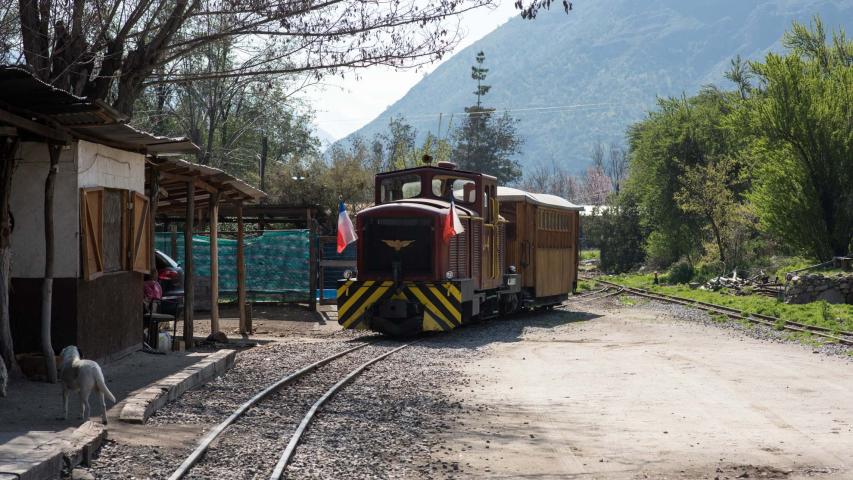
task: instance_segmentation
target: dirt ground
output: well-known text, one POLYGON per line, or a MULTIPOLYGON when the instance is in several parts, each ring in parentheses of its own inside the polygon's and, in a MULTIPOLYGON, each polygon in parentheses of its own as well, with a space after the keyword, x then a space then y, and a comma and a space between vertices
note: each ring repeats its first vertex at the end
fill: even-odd
MULTIPOLYGON (((295 336, 324 337, 338 333, 342 329, 338 323, 334 307, 324 306, 319 306, 317 312, 311 312, 307 305, 297 304, 267 304, 260 303, 253 304, 251 310, 253 333, 252 338, 261 340, 295 336)), ((239 311, 235 305, 226 304, 220 306, 220 329, 230 337, 236 339, 241 337, 239 333, 239 311)), ((211 333, 209 312, 195 312, 194 317, 194 336, 203 338, 211 333)), ((179 337, 183 329, 183 321, 178 321, 177 330, 179 337)))
POLYGON ((853 363, 848 359, 815 354, 803 345, 766 342, 721 328, 678 320, 649 308, 613 308, 583 305, 590 314, 581 320, 546 329, 529 328, 514 342, 494 343, 480 359, 464 368, 475 383, 464 395, 467 404, 476 406, 446 436, 446 460, 463 464, 463 478, 584 478, 630 479, 639 478, 853 478, 853 363))

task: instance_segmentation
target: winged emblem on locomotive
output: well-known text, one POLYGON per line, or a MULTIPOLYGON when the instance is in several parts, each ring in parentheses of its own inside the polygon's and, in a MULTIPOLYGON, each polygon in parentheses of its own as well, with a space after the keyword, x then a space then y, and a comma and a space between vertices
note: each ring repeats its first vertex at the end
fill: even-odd
POLYGON ((398 252, 412 244, 416 240, 383 240, 381 241, 387 245, 395 251, 398 252))

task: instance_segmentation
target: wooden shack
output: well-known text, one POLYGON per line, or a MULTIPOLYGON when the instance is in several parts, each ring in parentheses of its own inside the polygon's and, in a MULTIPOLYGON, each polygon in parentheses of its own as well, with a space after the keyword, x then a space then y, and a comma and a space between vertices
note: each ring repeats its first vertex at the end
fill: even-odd
POLYGON ((52 280, 51 336, 55 352, 67 345, 77 345, 87 358, 108 359, 139 348, 141 340, 142 282, 151 265, 150 207, 145 187, 146 158, 162 154, 193 153, 198 148, 187 140, 159 137, 138 130, 126 124, 123 116, 101 102, 92 102, 46 84, 20 68, 0 66, 0 142, 14 147, 3 161, 14 169, 7 188, 11 232, 7 233, 11 254, 9 303, 11 339, 17 353, 41 352, 42 288, 48 278, 52 280), (45 218, 46 180, 52 177, 50 227, 52 267, 48 277, 45 218))
POLYGON ((515 266, 522 279, 522 288, 534 289, 536 299, 565 296, 576 288, 579 257, 579 213, 582 208, 560 197, 553 195, 532 193, 508 187, 497 187, 497 197, 500 203, 500 214, 506 221, 506 264, 515 266))

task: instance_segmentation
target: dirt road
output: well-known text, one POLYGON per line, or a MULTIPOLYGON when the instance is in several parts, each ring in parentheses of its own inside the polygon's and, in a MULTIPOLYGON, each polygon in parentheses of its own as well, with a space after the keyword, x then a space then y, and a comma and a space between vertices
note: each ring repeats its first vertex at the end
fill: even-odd
POLYGON ((461 464, 463 477, 530 478, 853 478, 853 362, 843 358, 815 354, 805 346, 762 341, 723 328, 678 320, 651 308, 618 308, 607 310, 599 305, 583 306, 593 315, 552 328, 527 328, 517 341, 490 345, 488 353, 465 369, 475 383, 465 394, 467 404, 476 406, 457 423, 445 440, 447 460, 461 464))

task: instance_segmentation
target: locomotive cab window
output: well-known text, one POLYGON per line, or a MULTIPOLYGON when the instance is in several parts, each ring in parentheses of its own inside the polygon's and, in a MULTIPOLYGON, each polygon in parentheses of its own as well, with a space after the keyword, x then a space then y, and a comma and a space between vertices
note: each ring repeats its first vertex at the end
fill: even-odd
POLYGON ((436 197, 449 200, 451 191, 455 201, 463 203, 472 204, 476 201, 476 183, 474 180, 443 175, 437 175, 432 178, 432 192, 436 197))
POLYGON ((403 176, 399 176, 383 179, 381 183, 381 198, 383 203, 392 201, 412 198, 420 196, 421 192, 421 177, 416 175, 407 175, 403 176))

